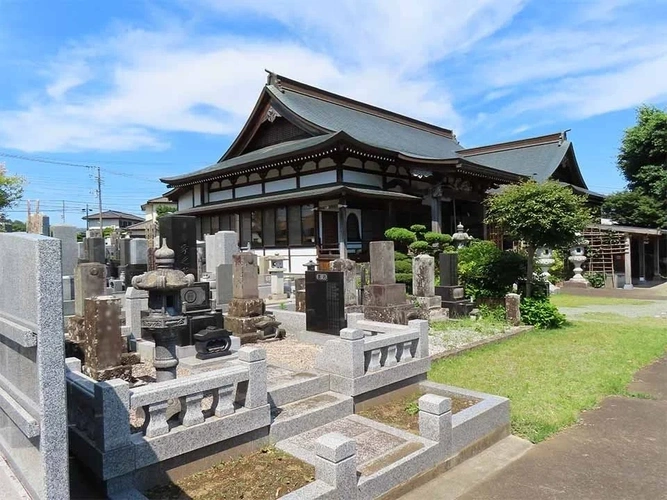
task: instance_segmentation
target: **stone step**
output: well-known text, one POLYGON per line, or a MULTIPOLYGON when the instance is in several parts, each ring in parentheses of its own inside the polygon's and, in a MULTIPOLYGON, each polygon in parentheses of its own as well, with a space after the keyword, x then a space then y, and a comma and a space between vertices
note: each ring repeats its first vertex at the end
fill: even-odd
POLYGON ((329 375, 310 372, 288 372, 286 371, 278 376, 269 377, 268 382, 268 387, 269 401, 272 407, 279 407, 329 391, 329 375))
POLYGON ((272 409, 272 421, 270 429, 270 437, 272 442, 277 442, 318 427, 330 422, 353 414, 354 408, 353 400, 351 397, 328 391, 323 393, 280 406, 272 409))

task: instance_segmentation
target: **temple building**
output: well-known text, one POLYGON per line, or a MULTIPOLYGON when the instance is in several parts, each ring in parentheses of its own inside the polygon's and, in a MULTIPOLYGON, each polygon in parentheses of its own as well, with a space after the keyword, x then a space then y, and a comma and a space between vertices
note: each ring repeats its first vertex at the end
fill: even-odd
POLYGON ((475 238, 490 238, 494 236, 484 224, 483 200, 490 190, 529 178, 539 180, 552 179, 568 184, 577 192, 586 194, 592 203, 599 203, 603 197, 589 191, 579 169, 573 147, 565 132, 469 149, 463 148, 452 131, 341 96, 269 72, 268 79, 248 120, 225 154, 213 165, 190 173, 162 179, 171 189, 166 196, 179 205, 177 214, 197 216, 198 237, 222 230, 238 231, 241 246, 249 245, 259 254, 288 256, 290 272, 302 272, 304 262, 314 259, 327 268, 327 262, 342 255, 359 260, 368 259, 368 242, 381 239, 386 228, 421 223, 435 231, 452 234, 460 221, 475 238))

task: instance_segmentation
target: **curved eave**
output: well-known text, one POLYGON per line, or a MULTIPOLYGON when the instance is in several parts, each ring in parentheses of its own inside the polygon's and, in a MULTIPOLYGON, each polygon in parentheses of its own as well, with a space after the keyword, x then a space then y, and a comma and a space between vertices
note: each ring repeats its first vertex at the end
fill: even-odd
POLYGON ((478 164, 465 159, 461 159, 457 167, 457 170, 474 176, 485 177, 500 183, 510 183, 519 182, 527 179, 527 177, 519 174, 512 173, 478 164))

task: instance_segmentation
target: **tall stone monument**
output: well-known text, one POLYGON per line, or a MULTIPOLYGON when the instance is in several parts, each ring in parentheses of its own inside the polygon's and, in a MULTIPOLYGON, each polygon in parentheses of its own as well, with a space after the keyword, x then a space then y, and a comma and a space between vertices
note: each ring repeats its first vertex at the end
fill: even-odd
POLYGON ((416 299, 423 309, 430 311, 439 311, 441 308, 442 297, 435 295, 435 262, 433 256, 422 254, 414 257, 412 266, 413 278, 412 292, 416 299))
POLYGON ((376 241, 370 243, 371 283, 364 288, 364 318, 370 320, 398 324, 407 324, 408 320, 418 318, 419 314, 415 307, 407 301, 405 284, 396 283, 395 276, 394 245, 393 241, 376 241))
POLYGON ((257 324, 266 319, 264 301, 259 298, 257 256, 251 252, 242 252, 233 255, 233 297, 228 306, 228 312, 224 319, 224 328, 228 330, 241 339, 241 344, 257 340, 260 336, 257 331, 257 324))
POLYGON ((84 373, 94 379, 100 381, 120 378, 127 381, 131 381, 132 371, 131 365, 124 365, 122 361, 123 353, 127 351, 121 332, 120 317, 120 299, 109 296, 89 298, 85 300, 85 314, 83 348, 85 356, 84 373))
POLYGON ((105 265, 95 262, 91 262, 78 265, 75 270, 74 284, 75 316, 83 317, 85 312, 85 299, 104 295, 105 289, 105 265))
POLYGON ((356 281, 356 263, 350 259, 340 259, 340 258, 331 262, 331 270, 334 271, 343 272, 344 290, 344 303, 346 312, 361 312, 361 310, 358 306, 358 301, 356 281))

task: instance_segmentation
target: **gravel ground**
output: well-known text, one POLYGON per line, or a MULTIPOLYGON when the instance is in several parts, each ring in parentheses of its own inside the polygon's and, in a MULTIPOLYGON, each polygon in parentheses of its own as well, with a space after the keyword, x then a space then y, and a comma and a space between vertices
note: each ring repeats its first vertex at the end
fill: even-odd
POLYGON ((280 366, 286 366, 297 371, 310 371, 314 369, 316 356, 318 355, 322 348, 321 346, 301 342, 293 335, 288 333, 285 339, 260 342, 253 344, 246 344, 262 348, 266 350, 267 358, 268 363, 280 366))
POLYGON ((560 307, 559 310, 568 317, 572 318, 590 313, 612 313, 627 317, 631 317, 635 318, 640 317, 667 317, 667 301, 661 300, 659 301, 647 301, 646 304, 638 305, 624 305, 620 304, 614 305, 591 305, 580 307, 560 307))
POLYGON ((429 352, 430 356, 447 351, 460 348, 468 344, 509 332, 509 327, 506 328, 488 329, 482 331, 478 331, 472 328, 464 328, 455 330, 439 331, 431 329, 429 333, 429 352))

